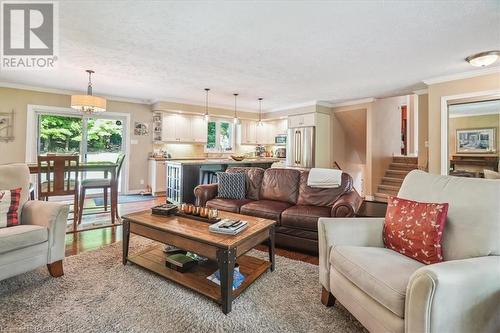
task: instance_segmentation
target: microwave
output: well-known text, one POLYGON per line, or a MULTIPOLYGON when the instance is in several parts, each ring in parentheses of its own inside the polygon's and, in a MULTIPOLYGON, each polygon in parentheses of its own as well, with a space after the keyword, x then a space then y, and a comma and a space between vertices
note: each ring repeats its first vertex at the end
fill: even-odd
POLYGON ((287 135, 277 135, 275 138, 275 144, 278 145, 286 145, 287 141, 287 135))

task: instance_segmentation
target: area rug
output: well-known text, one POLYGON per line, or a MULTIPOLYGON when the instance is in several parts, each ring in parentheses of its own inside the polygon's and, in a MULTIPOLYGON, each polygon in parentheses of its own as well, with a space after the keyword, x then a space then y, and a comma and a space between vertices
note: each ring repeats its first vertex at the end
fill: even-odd
MULTIPOLYGON (((263 275, 234 301, 232 312, 226 316, 213 301, 130 263, 125 266, 121 265, 121 242, 100 249, 66 258, 64 262, 65 276, 56 279, 49 276, 45 267, 0 282, 0 331, 6 332, 205 332, 357 332, 365 330, 340 304, 328 309, 320 303, 320 288, 318 280, 318 266, 281 257, 276 258, 276 270, 263 275)), ((131 242, 131 254, 152 242, 139 237, 132 237, 131 242)), ((266 257, 266 253, 254 250, 250 255, 266 257)))

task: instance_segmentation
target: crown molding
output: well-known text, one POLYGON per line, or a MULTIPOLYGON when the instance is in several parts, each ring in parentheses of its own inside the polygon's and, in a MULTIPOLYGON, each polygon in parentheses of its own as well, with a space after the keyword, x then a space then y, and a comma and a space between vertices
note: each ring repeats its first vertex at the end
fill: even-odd
POLYGON ((427 79, 422 81, 423 82, 428 85, 431 85, 445 82, 452 81, 469 78, 480 76, 497 73, 500 73, 500 66, 495 66, 497 67, 486 68, 454 74, 427 79))
MULTIPOLYGON (((71 95, 82 94, 85 92, 79 91, 75 91, 62 89, 50 88, 39 87, 21 84, 8 82, 4 81, 0 81, 0 87, 32 91, 39 92, 56 94, 67 95, 71 95)), ((129 98, 121 97, 117 96, 103 95, 99 94, 98 96, 106 98, 108 100, 114 101, 131 103, 138 104, 145 104, 150 105, 151 101, 147 99, 129 98)))
POLYGON ((421 95, 428 94, 428 89, 419 89, 421 90, 416 90, 412 92, 417 95, 421 95))
POLYGON ((318 106, 328 107, 332 107, 334 105, 328 101, 324 101, 314 100, 312 101, 311 101, 300 103, 290 105, 282 107, 272 109, 266 112, 267 113, 271 113, 281 111, 286 111, 305 107, 318 106))
POLYGON ((355 100, 346 101, 346 102, 335 103, 330 107, 338 107, 349 106, 353 105, 362 104, 371 103, 375 101, 375 98, 371 97, 369 98, 367 98, 355 100))
POLYGON ((300 103, 289 105, 284 107, 280 107, 272 109, 269 112, 285 111, 294 109, 312 106, 316 106, 317 102, 318 101, 309 101, 307 102, 300 103))
MULTIPOLYGON (((155 106, 159 105, 162 103, 169 103, 184 104, 194 106, 205 107, 206 104, 195 101, 187 99, 177 98, 170 98, 166 99, 155 99, 150 102, 152 106, 154 111, 155 106)), ((234 106, 229 106, 225 104, 209 103, 209 108, 214 108, 226 110, 234 112, 234 106)), ((243 108, 238 107, 238 112, 258 113, 260 111, 251 109, 243 108)), ((263 113, 265 112, 263 109, 263 113)))
POLYGON ((326 107, 331 107, 329 108, 333 107, 334 104, 330 102, 326 101, 316 101, 316 105, 326 107))

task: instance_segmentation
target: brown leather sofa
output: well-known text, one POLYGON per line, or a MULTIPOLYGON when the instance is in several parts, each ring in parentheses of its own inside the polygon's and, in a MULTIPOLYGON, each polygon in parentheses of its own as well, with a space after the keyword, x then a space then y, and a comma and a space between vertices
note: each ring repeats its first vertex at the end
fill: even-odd
POLYGON ((317 222, 319 217, 349 217, 354 216, 362 202, 362 199, 352 186, 352 178, 346 173, 342 173, 342 183, 339 188, 321 189, 307 186, 308 171, 292 169, 285 169, 273 168, 265 170, 260 168, 244 167, 227 168, 226 172, 235 173, 246 173, 247 177, 246 192, 246 198, 241 200, 217 198, 217 192, 218 184, 199 185, 194 189, 197 205, 210 207, 225 211, 233 212, 275 220, 278 222, 276 229, 276 245, 282 247, 310 253, 318 254, 318 237, 317 222))

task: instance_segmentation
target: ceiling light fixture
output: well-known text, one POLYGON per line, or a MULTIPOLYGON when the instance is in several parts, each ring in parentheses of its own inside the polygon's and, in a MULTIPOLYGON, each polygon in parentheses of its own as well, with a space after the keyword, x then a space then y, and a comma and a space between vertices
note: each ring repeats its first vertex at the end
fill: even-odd
POLYGON ((497 61, 499 59, 500 55, 500 51, 496 50, 491 50, 493 51, 488 51, 475 54, 467 57, 465 60, 472 65, 476 67, 485 67, 491 65, 497 61))
POLYGON ((259 102, 259 119, 258 126, 263 126, 262 117, 262 102, 263 98, 258 98, 259 102))
POLYGON ((89 76, 89 79, 87 91, 87 95, 71 95, 71 108, 79 110, 85 114, 92 114, 98 112, 102 112, 106 111, 106 106, 107 102, 105 98, 100 97, 96 96, 93 96, 92 91, 92 84, 91 77, 94 72, 93 70, 86 70, 89 76))
POLYGON ((203 89, 206 91, 206 95, 205 108, 205 112, 204 117, 205 121, 208 121, 209 119, 208 101, 208 97, 210 89, 208 88, 203 89))
POLYGON ((234 117, 233 122, 235 125, 239 123, 239 120, 237 114, 237 98, 239 94, 237 93, 232 94, 234 95, 234 117))

